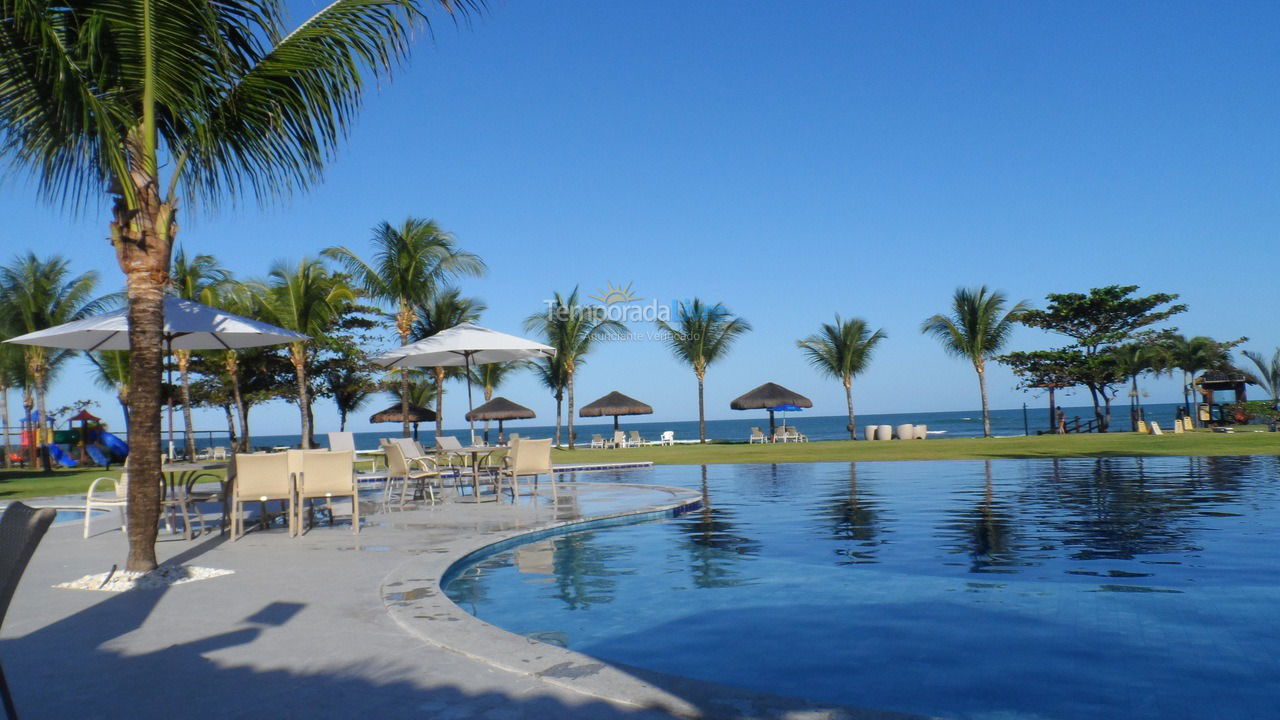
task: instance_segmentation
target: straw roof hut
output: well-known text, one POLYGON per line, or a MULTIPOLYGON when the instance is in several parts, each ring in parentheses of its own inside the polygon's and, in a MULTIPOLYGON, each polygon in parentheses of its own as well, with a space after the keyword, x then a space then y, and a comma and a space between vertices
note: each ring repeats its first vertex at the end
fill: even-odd
POLYGON ((618 430, 618 416, 623 415, 640 415, 653 413, 653 408, 647 404, 625 395, 617 391, 614 391, 580 408, 579 413, 580 417, 589 417, 614 416, 614 430, 618 430))
POLYGON ((771 434, 775 427, 774 408, 789 405, 801 408, 812 408, 812 403, 808 398, 777 384, 770 382, 764 384, 733 400, 730 404, 731 409, 740 410, 765 409, 769 410, 769 420, 771 434))
MULTIPOLYGON (((491 400, 475 408, 466 414, 465 418, 469 421, 498 421, 499 443, 503 441, 504 431, 503 424, 505 420, 526 419, 537 417, 533 410, 502 397, 496 397, 491 400)), ((485 440, 488 441, 487 426, 485 440)))
MULTIPOLYGON (((391 406, 370 416, 369 423, 403 423, 404 419, 401 412, 401 404, 397 402, 391 406)), ((437 418, 433 410, 410 404, 408 421, 412 423, 431 422, 437 418)))

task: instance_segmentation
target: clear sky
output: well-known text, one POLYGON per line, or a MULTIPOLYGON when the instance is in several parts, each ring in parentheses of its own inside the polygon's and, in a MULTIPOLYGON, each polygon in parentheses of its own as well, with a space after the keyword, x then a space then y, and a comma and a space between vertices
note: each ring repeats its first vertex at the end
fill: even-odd
MULTIPOLYGON (((697 3, 561 1, 496 2, 468 27, 437 21, 434 38, 422 37, 405 72, 367 95, 365 112, 322 186, 273 208, 242 207, 207 216, 182 215, 182 243, 192 252, 212 252, 240 276, 262 275, 274 258, 296 259, 337 243, 366 249, 372 226, 412 215, 432 217, 490 265, 488 276, 461 286, 490 305, 482 324, 510 333, 555 290, 595 294, 611 281, 660 304, 695 296, 724 303, 756 327, 707 377, 708 417, 735 417, 728 400, 764 381, 777 381, 813 398, 816 414, 843 413, 843 391, 809 368, 794 344, 836 313, 864 318, 890 335, 854 391, 860 412, 967 410, 979 405, 974 373, 917 330, 923 318, 945 309, 955 287, 985 283, 1018 300, 1116 283, 1181 294, 1191 309, 1174 323, 1185 333, 1250 338, 1247 347, 1268 353, 1280 343, 1273 281, 1280 188, 1280 46, 1276 3, 930 2, 697 3)), ((70 255, 79 270, 98 269, 112 291, 123 281, 105 238, 106 206, 74 216, 38 202, 32 189, 11 179, 3 187, 3 256, 33 249, 70 255)), ((696 418, 695 378, 655 340, 600 346, 578 373, 580 404, 616 388, 651 403, 657 421, 696 418)), ((50 405, 92 395, 119 428, 119 411, 76 364, 59 378, 50 405)), ((499 390, 551 422, 554 402, 527 376, 499 390)), ((282 402, 254 410, 255 432, 297 432, 297 410, 282 402)), ((1014 390, 1012 377, 1001 368, 990 377, 993 408, 1043 402, 1014 390)), ((1060 341, 1024 328, 1009 349, 1037 349, 1060 341)), ((448 425, 460 426, 465 394, 456 385, 445 398, 448 425)), ((1152 402, 1180 399, 1176 382, 1147 382, 1152 402)), ((316 407, 318 430, 336 429, 336 413, 323 401, 316 407)), ((221 412, 200 412, 199 428, 223 428, 221 412)), ((363 431, 368 413, 388 402, 379 397, 353 425, 363 431)), ((297 2, 298 16, 319 3, 297 2)))

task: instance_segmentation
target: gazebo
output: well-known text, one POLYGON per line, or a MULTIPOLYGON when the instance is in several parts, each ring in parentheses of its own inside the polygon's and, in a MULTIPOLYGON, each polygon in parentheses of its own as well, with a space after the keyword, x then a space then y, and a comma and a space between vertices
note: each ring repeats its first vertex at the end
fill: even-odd
MULTIPOLYGON (((534 418, 536 414, 532 410, 502 397, 497 397, 475 408, 466 414, 465 418, 468 422, 497 420, 499 427, 498 443, 502 444, 504 436, 504 421, 509 420, 534 418)), ((486 444, 488 441, 487 428, 484 437, 486 444)))
MULTIPOLYGON (((370 416, 369 423, 404 423, 401 403, 397 402, 391 406, 370 416)), ((423 422, 433 422, 436 418, 436 414, 431 410, 410 403, 408 421, 414 425, 414 438, 417 439, 418 431, 418 423, 423 422)))
POLYGON ((653 413, 653 408, 647 404, 625 395, 617 391, 614 391, 582 407, 579 411, 580 417, 592 417, 613 416, 614 421, 613 428, 615 432, 619 429, 619 415, 641 415, 653 413))
POLYGON ((784 387, 774 383, 768 382, 752 390, 733 400, 730 404, 731 409, 742 410, 765 409, 769 411, 770 434, 772 435, 776 427, 774 416, 774 410, 782 406, 789 405, 799 408, 812 408, 812 402, 807 398, 784 387))
POLYGON ((1246 390, 1247 378, 1243 373, 1236 371, 1208 370, 1193 380, 1193 387, 1203 396, 1196 415, 1201 424, 1234 424, 1242 421, 1238 418, 1228 416, 1223 411, 1223 406, 1231 403, 1240 404, 1246 402, 1246 390))

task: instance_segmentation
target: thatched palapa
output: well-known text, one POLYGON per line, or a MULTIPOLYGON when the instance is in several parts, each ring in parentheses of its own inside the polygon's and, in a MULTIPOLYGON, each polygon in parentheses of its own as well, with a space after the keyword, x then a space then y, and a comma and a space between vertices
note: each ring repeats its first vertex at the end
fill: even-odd
MULTIPOLYGON (((404 423, 401 404, 398 402, 391 406, 370 416, 369 423, 404 423)), ((437 417, 432 410, 415 405, 410 404, 408 423, 433 422, 437 417)))
POLYGON ((767 409, 769 413, 770 433, 775 429, 774 408, 791 405, 800 408, 812 408, 812 402, 807 398, 775 383, 770 382, 764 384, 733 400, 730 404, 731 409, 740 410, 767 409))
MULTIPOLYGON (((521 419, 527 419, 536 417, 533 410, 502 397, 496 397, 474 409, 466 414, 465 419, 471 422, 497 420, 499 428, 499 442, 503 442, 504 432, 503 421, 521 419)), ((485 440, 488 441, 487 428, 485 440)))
POLYGON ((640 415, 653 413, 653 408, 647 404, 625 395, 617 391, 614 391, 582 407, 579 412, 580 417, 589 417, 614 416, 614 431, 618 429, 618 416, 623 415, 640 415))

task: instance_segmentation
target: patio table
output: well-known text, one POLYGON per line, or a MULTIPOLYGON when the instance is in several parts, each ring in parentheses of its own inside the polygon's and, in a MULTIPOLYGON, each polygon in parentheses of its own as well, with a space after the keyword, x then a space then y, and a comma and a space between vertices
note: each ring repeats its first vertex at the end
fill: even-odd
POLYGON ((457 449, 451 449, 446 452, 458 454, 465 454, 469 456, 473 482, 473 495, 468 497, 459 496, 454 502, 466 502, 475 503, 493 501, 498 499, 497 493, 485 496, 481 496, 479 492, 479 483, 478 466, 479 460, 482 455, 486 456, 495 452, 510 449, 505 446, 469 446, 457 449))

